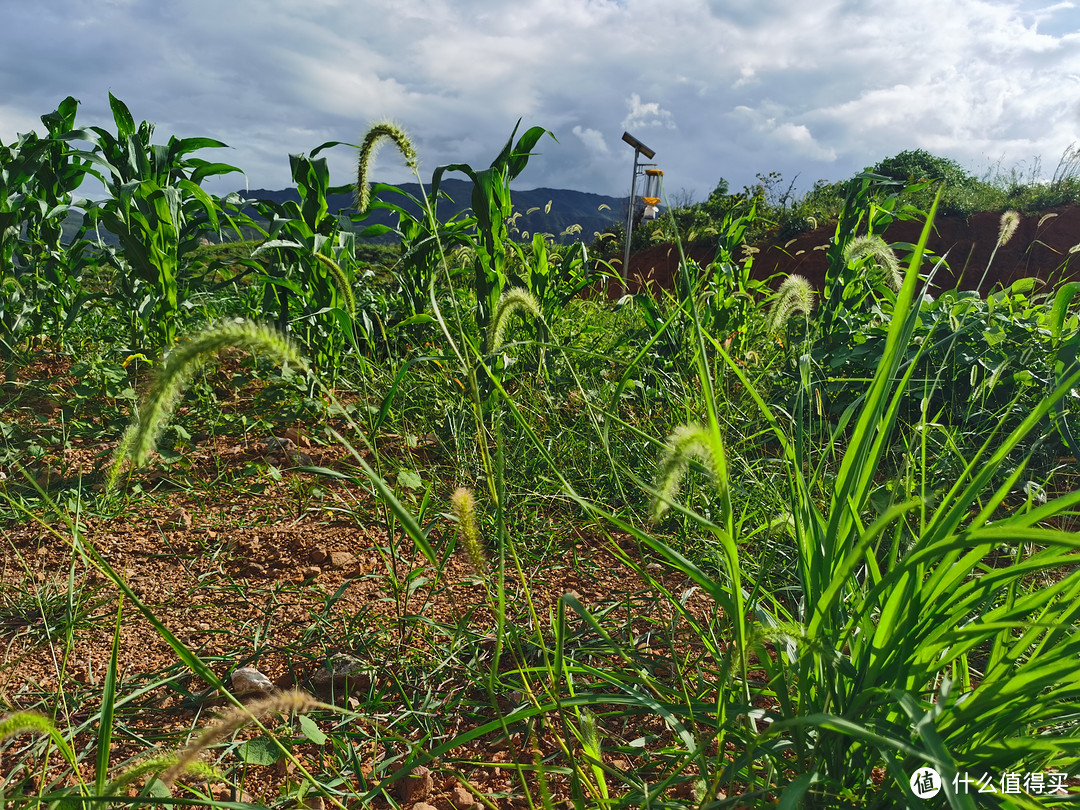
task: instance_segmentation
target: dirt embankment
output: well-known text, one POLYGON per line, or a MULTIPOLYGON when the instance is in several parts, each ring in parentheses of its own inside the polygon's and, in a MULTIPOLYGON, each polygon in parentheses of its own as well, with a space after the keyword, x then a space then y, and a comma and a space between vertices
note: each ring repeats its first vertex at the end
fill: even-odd
MULTIPOLYGON (((1080 206, 1072 205, 1054 209, 1035 216, 1022 216, 1014 236, 994 253, 1000 230, 1001 213, 983 212, 967 217, 938 215, 928 246, 934 255, 946 257, 948 265, 937 273, 934 286, 940 289, 976 289, 985 271, 986 275, 980 288, 984 293, 998 286, 1006 286, 1021 278, 1037 277, 1051 286, 1080 273, 1080 257, 1069 250, 1080 245, 1080 206)), ((753 266, 753 277, 764 279, 779 274, 783 277, 792 273, 802 274, 818 289, 823 288, 826 270, 826 249, 835 232, 835 225, 828 225, 803 234, 785 244, 761 244, 753 266)), ((678 267, 679 251, 673 244, 662 244, 637 253, 630 260, 629 291, 635 294, 651 284, 671 290, 678 267)), ((923 228, 919 221, 895 222, 883 237, 896 247, 902 259, 905 254, 903 243, 915 244, 923 228)), ((713 250, 690 247, 686 255, 703 267, 713 259, 713 250)))

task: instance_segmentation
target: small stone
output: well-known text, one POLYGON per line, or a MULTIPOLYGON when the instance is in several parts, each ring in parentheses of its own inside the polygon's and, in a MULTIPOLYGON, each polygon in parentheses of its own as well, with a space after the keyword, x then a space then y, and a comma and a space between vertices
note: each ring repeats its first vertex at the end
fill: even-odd
POLYGON ((466 808, 472 808, 476 802, 472 793, 460 785, 457 785, 453 790, 450 797, 451 803, 460 810, 466 810, 466 808))
POLYGON ((301 574, 305 579, 317 577, 321 574, 321 568, 318 566, 310 566, 301 570, 301 574))
POLYGON ((303 807, 307 810, 325 810, 325 803, 323 798, 319 796, 307 796, 303 801, 303 807))
POLYGON ((286 454, 290 462, 297 466, 311 466, 314 462, 312 457, 308 454, 299 450, 289 450, 286 454))
POLYGON ((416 803, 412 805, 412 810, 438 810, 432 805, 422 801, 416 803))
POLYGON ((40 488, 46 489, 61 479, 60 473, 53 467, 45 463, 37 472, 35 477, 35 481, 40 488))
POLYGON ((181 507, 172 512, 168 518, 168 522, 174 526, 181 526, 190 529, 192 525, 192 519, 190 515, 185 509, 181 507))
POLYGON ((352 553, 343 551, 335 551, 330 553, 330 561, 332 566, 336 568, 345 567, 352 564, 356 561, 356 557, 352 553))
POLYGON ((397 784, 397 791, 402 803, 407 805, 428 798, 434 787, 433 779, 428 768, 424 766, 418 766, 408 775, 399 780, 397 784))
POLYGON ((296 445, 291 439, 283 437, 279 438, 272 435, 265 442, 264 447, 267 452, 286 451, 295 450, 296 445))
POLYGON ((295 445, 310 448, 311 446, 311 442, 309 438, 296 429, 290 428, 284 432, 283 437, 295 443, 295 445))
POLYGON ((254 692, 265 693, 273 693, 277 688, 263 673, 252 667, 242 667, 233 671, 231 678, 233 689, 237 694, 245 694, 254 692))
POLYGON ((321 564, 327 559, 328 555, 326 551, 322 548, 316 548, 310 552, 309 559, 316 564, 321 564))

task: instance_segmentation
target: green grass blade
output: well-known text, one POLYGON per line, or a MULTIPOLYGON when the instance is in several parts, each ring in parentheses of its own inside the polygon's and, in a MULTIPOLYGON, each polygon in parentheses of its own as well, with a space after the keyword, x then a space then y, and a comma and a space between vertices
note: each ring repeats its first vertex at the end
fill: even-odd
POLYGON ((103 795, 108 779, 108 775, 116 698, 119 654, 119 646, 123 612, 123 595, 118 600, 117 612, 110 659, 103 686, 102 704, 97 739, 97 765, 95 777, 96 795, 103 795))

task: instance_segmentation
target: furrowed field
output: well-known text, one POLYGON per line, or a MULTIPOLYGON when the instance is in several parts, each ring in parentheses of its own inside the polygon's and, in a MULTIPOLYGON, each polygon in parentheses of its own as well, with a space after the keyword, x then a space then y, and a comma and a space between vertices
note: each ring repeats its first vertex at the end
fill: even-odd
POLYGON ((774 174, 735 194, 722 181, 706 202, 676 206, 634 230, 629 294, 621 297, 622 233, 523 233, 509 191, 540 148, 557 160, 558 143, 541 127, 515 132, 489 166, 447 165, 422 178, 414 146, 395 124, 374 124, 359 145, 328 143, 290 158, 296 201, 211 196, 203 181, 239 170, 214 161, 218 140, 161 138, 110 95, 115 126, 79 128, 74 98, 42 118, 43 131, 0 146, 0 669, 0 807, 700 807, 1065 807, 1080 791, 1080 477, 1080 322, 1069 263, 1080 234, 1067 231, 1080 199, 1080 150, 1067 151, 1050 182, 1011 173, 981 179, 920 150, 901 153, 852 178, 795 196, 774 174), (369 184, 377 148, 410 166, 425 192, 369 184), (349 187, 332 187, 323 151, 353 150, 358 170, 349 187), (946 245, 944 222, 973 222, 994 220, 971 250, 946 245), (439 214, 448 177, 471 182, 470 212, 439 214), (351 214, 331 210, 330 196, 355 191, 351 214), (394 226, 369 224, 371 211, 390 212, 394 226))

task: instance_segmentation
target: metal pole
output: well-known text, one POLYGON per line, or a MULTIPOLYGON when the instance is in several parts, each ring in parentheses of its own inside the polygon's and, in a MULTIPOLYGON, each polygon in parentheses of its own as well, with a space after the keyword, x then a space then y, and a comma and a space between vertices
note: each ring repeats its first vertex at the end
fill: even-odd
POLYGON ((640 150, 635 149, 631 189, 628 204, 627 220, 624 235, 624 254, 621 272, 621 295, 627 295, 628 265, 630 256, 633 219, 635 204, 636 180, 640 150))

